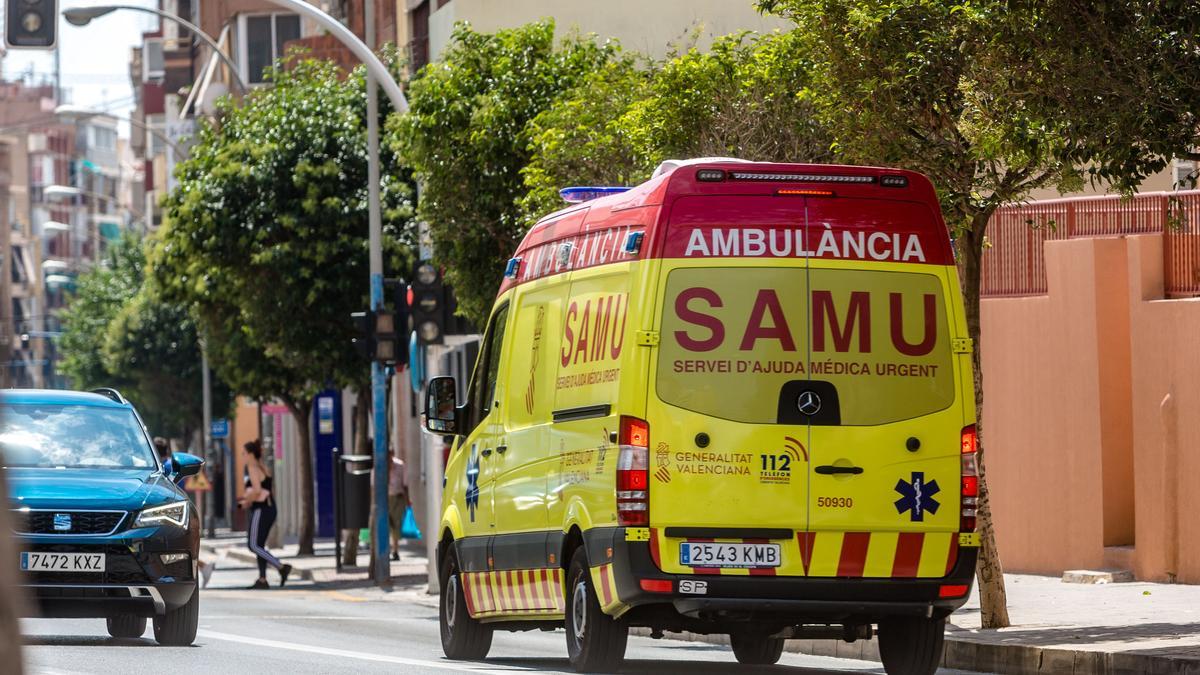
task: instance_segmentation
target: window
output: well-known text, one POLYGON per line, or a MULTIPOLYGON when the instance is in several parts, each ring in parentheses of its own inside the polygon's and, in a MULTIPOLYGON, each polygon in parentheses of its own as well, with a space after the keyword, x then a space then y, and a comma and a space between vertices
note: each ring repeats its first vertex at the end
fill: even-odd
POLYGON ((508 305, 504 305, 493 315, 486 341, 486 348, 481 357, 473 376, 469 402, 469 421, 465 433, 470 433, 489 413, 496 399, 496 389, 498 381, 498 373, 507 320, 508 305))
POLYGON ((165 75, 164 47, 162 38, 149 38, 145 40, 143 52, 143 82, 160 82, 165 75))
POLYGON ((42 467, 151 468, 156 466, 153 453, 137 419, 130 409, 56 404, 17 404, 3 406, 4 422, 0 430, 0 442, 6 453, 5 466, 42 467))
POLYGON ((260 84, 267 81, 263 74, 265 70, 271 68, 276 60, 285 54, 286 43, 301 37, 300 20, 299 15, 278 13, 263 15, 239 15, 239 52, 243 79, 252 84, 260 84))

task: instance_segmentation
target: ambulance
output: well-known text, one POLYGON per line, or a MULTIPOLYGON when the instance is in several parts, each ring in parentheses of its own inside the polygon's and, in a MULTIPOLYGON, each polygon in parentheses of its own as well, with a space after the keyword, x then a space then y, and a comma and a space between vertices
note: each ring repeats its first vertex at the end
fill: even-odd
POLYGON ((445 475, 439 538, 441 640, 449 659, 486 658, 495 631, 565 628, 569 660, 577 670, 611 672, 621 667, 630 628, 728 635, 737 662, 775 664, 787 639, 876 640, 888 673, 933 673, 941 658, 946 617, 967 600, 976 564, 976 437, 971 353, 952 247, 933 186, 922 174, 888 168, 760 163, 721 159, 670 162, 634 188, 576 188, 562 191, 572 205, 537 222, 509 260, 469 387, 460 397, 453 378, 434 378, 426 387, 425 428, 453 438, 445 475))

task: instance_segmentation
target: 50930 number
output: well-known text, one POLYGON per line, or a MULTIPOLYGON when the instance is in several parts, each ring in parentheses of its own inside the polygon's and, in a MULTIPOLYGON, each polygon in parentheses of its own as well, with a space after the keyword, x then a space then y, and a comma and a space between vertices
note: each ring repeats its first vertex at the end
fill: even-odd
POLYGON ((853 498, 849 497, 817 497, 817 506, 825 508, 853 508, 853 498))

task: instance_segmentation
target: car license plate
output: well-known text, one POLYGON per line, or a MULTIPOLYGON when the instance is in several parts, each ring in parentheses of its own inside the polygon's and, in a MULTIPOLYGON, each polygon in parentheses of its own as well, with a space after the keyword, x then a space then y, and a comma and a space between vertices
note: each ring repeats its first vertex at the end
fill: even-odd
POLYGON ((61 553, 21 552, 20 569, 24 571, 57 572, 105 572, 105 555, 101 553, 61 553))
POLYGON ((680 546, 680 561, 683 566, 699 567, 765 568, 781 566, 780 544, 716 543, 683 542, 680 546))

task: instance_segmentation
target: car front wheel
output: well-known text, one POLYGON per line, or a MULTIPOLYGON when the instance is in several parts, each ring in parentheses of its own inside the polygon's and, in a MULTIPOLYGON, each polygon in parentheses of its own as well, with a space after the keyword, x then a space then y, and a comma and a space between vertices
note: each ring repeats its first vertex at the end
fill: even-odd
POLYGON ((455 552, 452 545, 447 552, 442 567, 440 579, 439 617, 441 641, 444 653, 448 658, 456 660, 479 660, 485 658, 490 649, 493 636, 492 628, 471 617, 467 609, 460 569, 455 552))
POLYGON ((122 615, 120 616, 107 619, 107 630, 110 635, 115 638, 139 638, 144 634, 147 626, 147 618, 134 615, 122 615))
POLYGON ((176 609, 167 611, 165 615, 154 617, 153 626, 155 638, 160 645, 169 646, 188 646, 194 642, 198 627, 199 601, 199 588, 193 591, 190 599, 183 605, 176 609))

